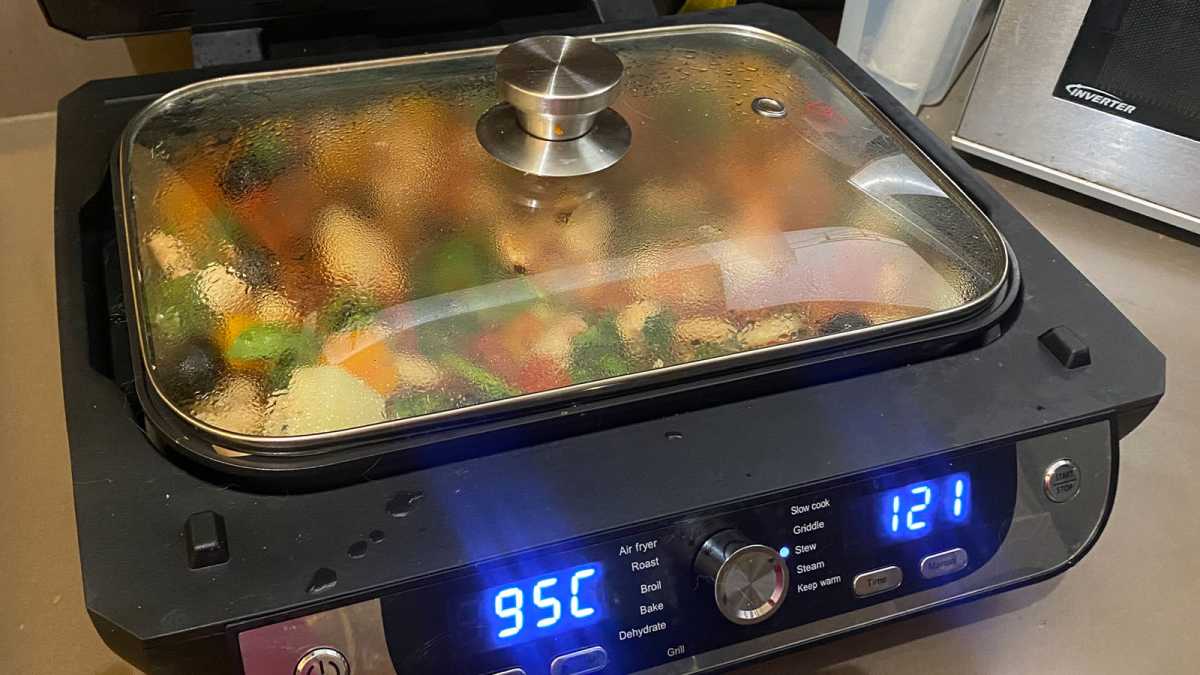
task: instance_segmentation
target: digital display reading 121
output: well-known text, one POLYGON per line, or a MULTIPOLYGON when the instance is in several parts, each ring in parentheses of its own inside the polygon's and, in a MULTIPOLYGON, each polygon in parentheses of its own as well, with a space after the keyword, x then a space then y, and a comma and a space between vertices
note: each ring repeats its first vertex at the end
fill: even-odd
POLYGON ((910 540, 923 537, 943 528, 968 523, 971 513, 971 482, 969 474, 963 472, 910 484, 875 495, 882 537, 886 540, 910 540))
POLYGON ((488 589, 482 595, 480 609, 492 643, 495 647, 504 647, 593 624, 603 619, 606 614, 602 599, 603 568, 597 562, 520 580, 488 589))

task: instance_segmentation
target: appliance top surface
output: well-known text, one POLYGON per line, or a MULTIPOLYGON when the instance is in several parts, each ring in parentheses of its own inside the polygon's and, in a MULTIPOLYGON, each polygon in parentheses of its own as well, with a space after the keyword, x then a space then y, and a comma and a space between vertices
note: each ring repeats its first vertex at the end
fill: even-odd
POLYGON ((778 394, 333 490, 301 495, 255 495, 208 482, 165 460, 146 461, 152 450, 127 414, 113 384, 88 366, 78 227, 70 218, 104 186, 109 148, 131 115, 163 92, 199 76, 189 73, 89 85, 64 101, 60 111, 57 231, 60 329, 78 521, 88 603, 94 614, 145 640, 315 602, 360 596, 389 583, 638 521, 770 492, 800 483, 901 462, 936 451, 1154 405, 1163 390, 1163 358, 1132 325, 1007 204, 879 88, 795 15, 770 8, 748 7, 702 17, 760 26, 811 47, 845 73, 977 202, 1003 232, 1025 274, 1021 306, 1001 338, 979 349, 907 366, 778 394), (188 515, 207 509, 226 518, 233 558, 219 567, 191 572, 181 546, 173 546, 188 515), (1038 343, 1038 335, 1057 325, 1067 325, 1092 347, 1092 365, 1068 371, 1038 343), (381 548, 362 560, 348 561, 345 549, 375 528, 387 533, 381 548), (316 595, 307 590, 320 567, 335 570, 338 583, 316 595))

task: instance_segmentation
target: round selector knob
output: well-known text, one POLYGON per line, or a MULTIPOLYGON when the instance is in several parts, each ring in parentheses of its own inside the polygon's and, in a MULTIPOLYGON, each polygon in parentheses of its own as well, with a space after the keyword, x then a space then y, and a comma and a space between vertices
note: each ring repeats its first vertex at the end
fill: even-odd
POLYGON ((785 561, 777 550, 751 542, 735 530, 725 530, 715 534, 704 543, 697 555, 694 566, 698 575, 713 581, 716 605, 724 617, 736 624, 747 625, 765 621, 778 610, 787 594, 789 586, 789 574, 785 561))
POLYGON ((624 68, 620 59, 610 50, 588 39, 563 36, 539 36, 523 39, 509 45, 498 54, 496 62, 497 84, 500 98, 514 107, 519 125, 528 134, 545 140, 564 141, 580 138, 591 130, 598 114, 605 110, 616 98, 619 92, 624 68))

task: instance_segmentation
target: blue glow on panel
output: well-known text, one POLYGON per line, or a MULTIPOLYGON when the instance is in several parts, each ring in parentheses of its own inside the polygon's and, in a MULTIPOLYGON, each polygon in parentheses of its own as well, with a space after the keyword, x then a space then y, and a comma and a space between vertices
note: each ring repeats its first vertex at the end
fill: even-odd
POLYGON ((606 614, 602 599, 603 568, 599 563, 592 563, 523 579, 485 590, 481 597, 480 608, 490 641, 496 647, 505 647, 590 625, 602 620, 606 614))
POLYGON ((969 522, 971 507, 970 476, 964 472, 908 484, 882 493, 877 496, 882 534, 885 539, 904 541, 924 537, 945 526, 951 526, 969 522))
POLYGON ((784 546, 779 549, 780 556, 783 558, 787 558, 790 554, 790 547, 784 546))

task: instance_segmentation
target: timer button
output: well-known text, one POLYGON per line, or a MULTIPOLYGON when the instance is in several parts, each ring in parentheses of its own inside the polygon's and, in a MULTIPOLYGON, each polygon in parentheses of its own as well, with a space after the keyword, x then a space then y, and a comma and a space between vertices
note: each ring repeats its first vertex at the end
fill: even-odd
POLYGON ((855 595, 861 598, 868 597, 896 589, 903 583, 903 572, 899 567, 890 566, 856 575, 853 580, 852 585, 855 595))
POLYGON ((776 549, 752 543, 735 530, 725 530, 710 537, 702 546, 695 561, 695 570, 698 575, 713 581, 715 602, 723 617, 736 624, 743 625, 755 624, 766 620, 778 610, 788 591, 789 573, 785 562, 776 549))

